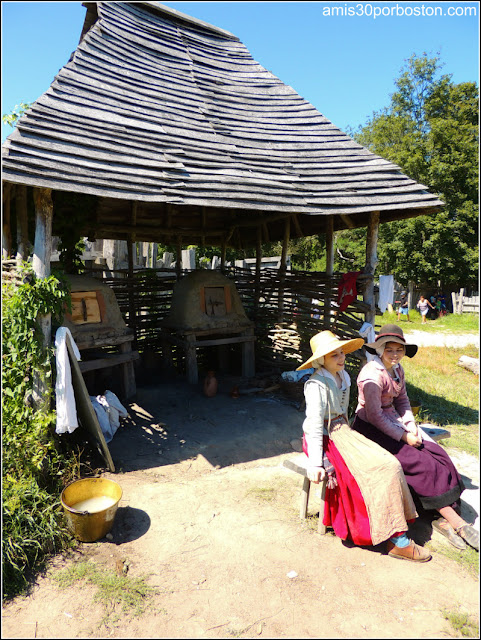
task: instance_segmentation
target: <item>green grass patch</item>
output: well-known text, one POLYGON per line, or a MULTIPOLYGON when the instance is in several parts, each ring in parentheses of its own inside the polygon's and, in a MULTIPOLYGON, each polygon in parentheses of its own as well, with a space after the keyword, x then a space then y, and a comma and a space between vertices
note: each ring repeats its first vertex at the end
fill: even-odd
POLYGON ((469 546, 464 550, 459 550, 448 543, 440 543, 431 539, 427 545, 427 547, 432 553, 440 554, 454 561, 464 569, 466 570, 469 575, 479 581, 479 552, 469 546))
POLYGON ((450 623, 451 627, 449 634, 454 637, 474 637, 479 638, 479 625, 476 621, 475 622, 469 614, 458 611, 451 611, 444 609, 441 612, 444 618, 450 623))
POLYGON ((107 621, 107 616, 114 616, 120 608, 121 613, 127 613, 136 617, 142 615, 151 604, 153 596, 157 593, 156 589, 148 585, 144 577, 136 578, 130 578, 126 576, 120 576, 113 572, 100 568, 94 563, 87 561, 79 561, 64 569, 50 572, 50 576, 57 584, 59 588, 65 589, 82 582, 90 583, 96 587, 96 592, 94 598, 94 602, 101 602, 105 610, 104 625, 107 621))
POLYGON ((411 309, 409 315, 411 322, 407 322, 406 317, 402 316, 398 322, 396 312, 392 313, 386 312, 381 316, 376 316, 376 327, 386 324, 396 324, 402 328, 404 332, 408 333, 414 330, 419 331, 424 331, 430 333, 450 333, 454 334, 473 333, 479 333, 479 314, 474 313, 454 314, 450 314, 433 320, 427 319, 426 324, 422 324, 421 315, 417 310, 411 309))
POLYGON ((451 431, 451 438, 445 441, 450 447, 454 447, 473 455, 479 456, 479 378, 471 372, 459 367, 457 363, 461 355, 479 356, 478 350, 473 346, 460 349, 437 347, 420 347, 414 359, 404 358, 402 364, 405 371, 409 398, 421 401, 422 407, 418 417, 419 422, 430 422, 451 431))

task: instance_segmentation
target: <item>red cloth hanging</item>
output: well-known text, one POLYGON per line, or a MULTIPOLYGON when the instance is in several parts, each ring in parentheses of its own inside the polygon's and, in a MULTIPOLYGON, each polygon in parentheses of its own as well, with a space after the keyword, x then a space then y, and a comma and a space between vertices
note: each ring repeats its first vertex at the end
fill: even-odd
POLYGON ((354 272, 350 272, 343 274, 338 287, 338 293, 337 302, 339 306, 338 312, 341 312, 345 310, 351 302, 357 298, 356 279, 363 272, 359 271, 354 272))

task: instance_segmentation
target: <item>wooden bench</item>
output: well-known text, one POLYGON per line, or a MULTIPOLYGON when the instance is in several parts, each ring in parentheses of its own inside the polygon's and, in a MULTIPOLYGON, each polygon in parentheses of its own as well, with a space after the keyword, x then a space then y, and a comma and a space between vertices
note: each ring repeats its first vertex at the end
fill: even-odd
POLYGON ((119 349, 120 353, 114 353, 102 354, 99 358, 98 356, 93 359, 83 360, 79 362, 79 368, 82 373, 112 367, 121 366, 122 399, 127 400, 132 399, 136 394, 136 384, 134 367, 133 362, 140 358, 138 351, 132 350, 131 343, 134 338, 133 334, 129 333, 127 334, 96 339, 90 337, 88 341, 82 341, 81 338, 77 339, 76 343, 80 352, 90 349, 115 346, 119 349))
MULTIPOLYGON (((299 515, 301 519, 307 519, 308 506, 311 482, 307 476, 307 468, 309 465, 309 461, 306 455, 303 453, 283 461, 283 466, 303 476, 303 480, 300 509, 299 515)), ((327 473, 324 480, 319 483, 321 493, 320 498, 319 510, 318 533, 322 535, 326 534, 326 527, 323 523, 325 500, 325 494, 327 483, 327 473)), ((439 428, 429 424, 422 424, 422 429, 436 442, 450 437, 451 433, 447 430, 439 428)))

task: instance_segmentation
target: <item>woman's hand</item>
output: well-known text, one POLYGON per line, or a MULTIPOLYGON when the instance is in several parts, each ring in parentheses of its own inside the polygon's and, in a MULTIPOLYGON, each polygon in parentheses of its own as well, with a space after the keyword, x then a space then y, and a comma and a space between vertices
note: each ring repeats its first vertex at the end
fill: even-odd
POLYGON ((420 435, 419 434, 415 435, 415 434, 409 432, 405 432, 401 438, 403 441, 411 446, 418 447, 422 444, 422 439, 420 435))
POLYGON ((316 484, 317 484, 325 478, 326 472, 324 468, 322 467, 308 467, 307 470, 307 476, 310 481, 315 483, 316 484))
POLYGON ((415 424, 411 423, 410 424, 405 426, 407 432, 411 433, 416 436, 420 436, 418 425, 414 423, 415 424))

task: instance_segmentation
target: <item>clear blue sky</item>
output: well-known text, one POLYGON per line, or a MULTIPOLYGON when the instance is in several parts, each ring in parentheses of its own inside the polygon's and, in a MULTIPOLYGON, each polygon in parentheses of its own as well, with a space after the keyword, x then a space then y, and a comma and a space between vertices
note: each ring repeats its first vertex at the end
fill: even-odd
MULTIPOLYGON (((451 74, 454 82, 474 81, 479 83, 479 2, 452 2, 164 2, 167 6, 227 30, 239 37, 257 61, 295 90, 342 130, 364 124, 372 112, 387 106, 404 61, 412 54, 439 53, 444 64, 443 73, 451 74), (471 7, 471 15, 449 15, 454 11, 461 14, 471 7), (435 15, 435 8, 444 15, 435 15)), ((20 102, 33 102, 46 91, 61 67, 65 65, 78 43, 86 10, 79 2, 2 2, 2 114, 9 113, 20 102)), ((2 124, 2 143, 12 129, 2 124)))

